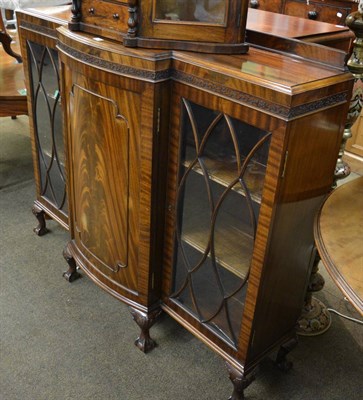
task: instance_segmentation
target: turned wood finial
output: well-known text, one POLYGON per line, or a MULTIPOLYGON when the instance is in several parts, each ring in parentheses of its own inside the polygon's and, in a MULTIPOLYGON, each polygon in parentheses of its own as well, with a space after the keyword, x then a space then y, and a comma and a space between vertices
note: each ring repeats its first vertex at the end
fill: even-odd
POLYGON ((137 13, 137 0, 128 0, 128 8, 129 16, 127 24, 128 22, 128 29, 127 33, 128 37, 133 38, 137 37, 136 36, 138 24, 137 13))
POLYGON ((72 15, 71 19, 72 23, 77 23, 81 21, 81 0, 72 0, 72 4, 71 11, 72 15))

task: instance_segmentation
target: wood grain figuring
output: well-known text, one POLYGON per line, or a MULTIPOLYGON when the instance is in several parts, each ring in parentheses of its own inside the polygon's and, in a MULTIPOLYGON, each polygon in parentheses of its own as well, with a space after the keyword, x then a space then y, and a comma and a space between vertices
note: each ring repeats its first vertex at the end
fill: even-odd
MULTIPOLYGON (((163 218, 163 196, 152 188, 165 185, 158 178, 166 174, 161 161, 167 157, 167 153, 158 153, 165 145, 167 126, 160 122, 156 99, 166 107, 167 95, 161 99, 159 92, 164 85, 154 85, 126 77, 117 70, 105 71, 89 64, 87 57, 76 60, 60 46, 60 54, 63 64, 63 85, 65 92, 65 102, 70 106, 65 115, 68 127, 67 146, 71 155, 68 165, 70 193, 74 218, 70 221, 73 240, 70 244, 70 251, 83 270, 98 284, 114 296, 136 308, 145 311, 158 300, 160 264, 153 261, 161 258, 155 249, 161 246, 161 233, 160 222, 163 218), (82 214, 86 214, 87 227, 93 226, 91 230, 84 229, 85 236, 91 238, 85 247, 81 226, 82 214), (102 171, 96 183, 93 174, 88 174, 89 169, 95 171, 96 167, 102 171), (116 261, 122 261, 128 267, 121 267, 114 273, 116 261), (115 106, 119 110, 121 126, 115 120, 115 106), (71 101, 71 92, 79 93, 71 101), (79 154, 84 154, 82 163, 78 158, 79 154)), ((96 55, 106 53, 106 48, 100 48, 95 41, 92 49, 87 43, 75 42, 79 52, 86 56, 91 52, 96 55)), ((157 56, 140 61, 140 66, 146 65, 155 72, 159 65, 157 56)), ((73 48, 74 34, 60 30, 67 44, 73 48)), ((115 54, 109 52, 106 58, 117 60, 119 48, 115 54)), ((163 57, 159 63, 164 65, 163 57)))
POLYGON ((256 359, 252 358, 250 348, 254 333, 252 329, 254 324, 256 305, 259 293, 259 288, 264 267, 266 262, 267 250, 271 236, 271 219, 275 210, 276 198, 276 188, 280 184, 279 180, 284 161, 285 147, 284 143, 285 137, 285 127, 283 126, 273 132, 269 155, 269 159, 266 172, 264 189, 259 218, 259 220, 251 267, 243 316, 243 322, 240 333, 238 359, 243 360, 247 370, 253 369, 256 364, 256 359), (248 360, 252 363, 250 365, 246 364, 248 360))
MULTIPOLYGON (((129 263, 129 248, 137 248, 138 239, 132 236, 129 231, 136 232, 130 224, 137 221, 137 210, 130 197, 129 170, 134 167, 134 163, 130 160, 130 130, 136 135, 139 128, 130 121, 130 116, 139 111, 139 102, 132 93, 121 92, 117 93, 115 89, 97 84, 95 88, 81 77, 76 77, 71 92, 71 101, 70 106, 75 116, 72 121, 71 132, 72 148, 73 154, 78 156, 74 158, 74 194, 77 199, 74 218, 77 243, 101 269, 105 273, 107 267, 121 285, 136 291, 137 285, 136 275, 129 263), (106 96, 99 95, 100 91, 106 96)), ((137 180, 133 179, 133 185, 137 187, 137 180)), ((132 191, 133 195, 137 188, 132 191)))
POLYGON ((127 21, 129 17, 128 6, 127 4, 123 4, 119 2, 117 4, 108 1, 104 1, 84 0, 81 4, 82 21, 86 24, 104 27, 109 29, 121 31, 122 33, 126 34, 128 28, 127 21))
POLYGON ((333 181, 333 175, 329 175, 328 171, 334 170, 342 136, 344 127, 340 115, 346 115, 347 111, 346 104, 341 105, 341 106, 307 117, 294 121, 291 126, 291 132, 296 132, 298 124, 301 130, 299 134, 291 134, 290 139, 290 143, 291 149, 288 156, 284 181, 283 201, 289 202, 322 195, 328 193, 333 181), (298 150, 295 144, 301 140, 309 144, 298 150), (333 136, 331 132, 338 132, 338 134, 333 136), (309 125, 309 129, 304 129, 307 125, 309 125))
POLYGON ((344 184, 333 191, 325 201, 316 219, 314 227, 314 233, 317 247, 324 265, 337 285, 362 316, 363 314, 363 214, 362 210, 363 198, 363 177, 360 177, 344 184))

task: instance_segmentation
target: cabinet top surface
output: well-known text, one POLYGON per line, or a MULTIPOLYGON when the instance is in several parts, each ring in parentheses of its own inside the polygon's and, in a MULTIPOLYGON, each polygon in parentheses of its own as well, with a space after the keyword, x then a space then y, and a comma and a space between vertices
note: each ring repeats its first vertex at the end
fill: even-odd
POLYGON ((250 48, 249 53, 244 55, 228 55, 200 54, 181 52, 174 52, 174 59, 184 61, 201 68, 210 69, 238 80, 252 81, 257 84, 272 85, 277 91, 294 90, 298 90, 298 86, 309 83, 314 83, 319 86, 318 81, 335 76, 336 76, 338 71, 333 68, 327 67, 314 63, 280 54, 270 52, 253 48, 250 48))
MULTIPOLYGON (((58 29, 60 42, 68 48, 76 49, 81 59, 83 54, 94 55, 102 58, 115 66, 119 65, 128 66, 136 70, 158 71, 177 70, 192 75, 201 77, 207 73, 214 76, 218 73, 220 84, 237 84, 241 81, 271 88, 277 91, 289 94, 296 93, 306 90, 306 84, 311 84, 316 88, 326 85, 325 79, 334 78, 348 81, 350 74, 328 66, 296 58, 251 47, 248 54, 235 55, 201 54, 192 52, 161 50, 152 50, 127 48, 118 43, 106 39, 101 41, 97 40, 91 35, 84 33, 72 32, 63 27, 58 29)), ((122 69, 113 68, 112 72, 116 73, 122 69)))
POLYGON ((65 25, 71 18, 71 5, 63 5, 65 6, 44 7, 30 8, 16 12, 18 13, 31 15, 39 18, 43 20, 57 22, 61 25, 65 25))
MULTIPOLYGON (((219 83, 230 86, 237 85, 242 81, 269 88, 289 95, 303 92, 309 88, 316 89, 327 84, 323 80, 333 78, 342 81, 348 80, 348 74, 331 67, 317 63, 307 61, 301 58, 293 58, 285 54, 280 54, 251 47, 248 53, 239 55, 203 54, 189 52, 162 50, 153 50, 126 48, 119 43, 108 40, 97 41, 93 36, 85 33, 71 32, 65 27, 59 28, 60 40, 70 48, 76 48, 79 54, 94 54, 104 59, 114 66, 118 64, 129 66, 137 70, 159 71, 176 69, 189 74, 210 79, 205 76, 206 70, 209 74, 218 74, 219 83)), ((61 26, 70 16, 70 6, 46 7, 21 11, 25 14, 46 20, 59 20, 61 26)), ((324 46, 311 45, 315 52, 324 46)))

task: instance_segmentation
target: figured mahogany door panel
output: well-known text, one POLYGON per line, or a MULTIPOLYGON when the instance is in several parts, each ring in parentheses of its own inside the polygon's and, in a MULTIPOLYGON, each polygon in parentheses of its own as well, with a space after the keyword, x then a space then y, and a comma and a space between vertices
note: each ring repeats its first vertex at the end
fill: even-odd
POLYGON ((139 94, 122 90, 99 82, 90 84, 82 75, 78 75, 73 84, 70 96, 70 119, 74 201, 74 234, 77 245, 94 267, 105 277, 127 289, 137 290, 137 275, 135 269, 130 264, 129 249, 137 239, 137 230, 133 229, 130 235, 130 221, 135 222, 137 212, 130 197, 130 168, 136 168, 137 154, 130 154, 130 135, 138 135, 137 121, 131 122, 132 115, 137 115, 140 103, 139 94))

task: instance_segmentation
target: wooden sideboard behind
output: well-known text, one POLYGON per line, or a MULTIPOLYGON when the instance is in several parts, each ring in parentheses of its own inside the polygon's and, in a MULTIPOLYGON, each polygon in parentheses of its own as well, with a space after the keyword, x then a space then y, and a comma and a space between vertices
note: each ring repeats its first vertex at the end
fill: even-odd
POLYGON ((345 18, 351 13, 357 10, 358 3, 353 0, 271 0, 250 0, 250 7, 273 12, 329 23, 337 25, 345 25, 345 18))

